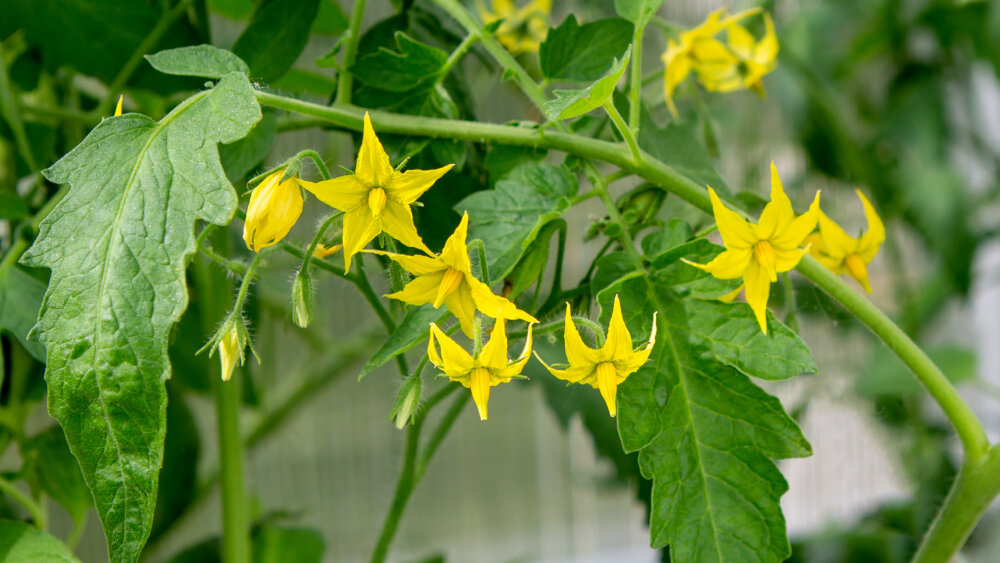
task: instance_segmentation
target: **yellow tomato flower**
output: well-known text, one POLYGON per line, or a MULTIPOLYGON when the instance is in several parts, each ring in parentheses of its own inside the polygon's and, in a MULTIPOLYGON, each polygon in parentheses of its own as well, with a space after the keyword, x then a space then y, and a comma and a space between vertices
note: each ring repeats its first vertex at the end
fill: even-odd
POLYGON ((715 192, 709 188, 715 219, 726 250, 706 265, 685 262, 702 269, 721 279, 743 278, 746 298, 754 312, 762 331, 767 334, 766 316, 770 285, 777 280, 777 274, 791 270, 798 264, 805 252, 800 246, 809 234, 815 229, 819 215, 820 192, 817 193, 808 211, 800 216, 796 217, 790 201, 784 191, 773 161, 771 167, 771 200, 765 207, 757 224, 750 223, 741 216, 725 207, 715 192))
POLYGON ((272 245, 284 238, 301 215, 303 204, 303 200, 298 179, 294 177, 280 182, 285 170, 277 170, 252 190, 244 224, 243 237, 248 248, 255 252, 272 245))
POLYGON ((514 55, 529 52, 538 52, 541 43, 546 37, 551 9, 551 0, 532 0, 520 8, 516 7, 513 0, 492 0, 492 10, 486 8, 481 0, 477 0, 477 7, 484 24, 488 25, 499 20, 504 20, 496 32, 497 39, 514 55))
POLYGON ((364 118, 363 138, 354 174, 315 183, 301 180, 302 185, 324 203, 343 212, 343 247, 345 262, 345 270, 349 271, 352 256, 362 249, 382 231, 404 244, 431 254, 417 232, 410 207, 416 200, 454 165, 450 165, 434 170, 412 170, 400 172, 392 167, 388 156, 373 129, 367 112, 364 118))
POLYGON ((869 230, 858 238, 851 237, 844 230, 821 211, 819 215, 819 232, 811 235, 807 240, 811 244, 809 248, 811 254, 823 265, 837 275, 847 273, 863 286, 868 293, 872 292, 866 267, 877 254, 886 237, 884 225, 871 203, 860 190, 855 190, 863 205, 869 230))
POLYGON ((430 325, 431 332, 428 343, 428 355, 431 362, 436 366, 450 379, 458 382, 471 390, 473 399, 477 406, 481 420, 487 420, 487 405, 491 387, 509 381, 520 374, 531 352, 533 326, 529 325, 524 349, 519 357, 512 361, 508 359, 508 342, 505 330, 505 319, 501 317, 496 320, 489 341, 475 358, 469 354, 434 323, 430 325))
POLYGON ((701 25, 680 34, 678 42, 673 39, 668 40, 667 49, 662 58, 665 64, 664 83, 666 103, 675 119, 678 115, 673 99, 673 94, 676 88, 692 71, 696 72, 707 89, 716 89, 721 76, 725 76, 734 71, 740 60, 734 52, 714 37, 718 34, 738 21, 760 11, 759 9, 751 9, 727 17, 727 8, 723 7, 711 13, 701 25))
POLYGON ((776 68, 779 46, 772 19, 766 11, 763 15, 765 23, 765 34, 759 42, 755 40, 752 34, 736 22, 729 26, 728 37, 729 47, 740 57, 742 76, 738 78, 732 90, 737 89, 741 86, 751 89, 763 96, 764 92, 761 78, 776 68))
POLYGON ((619 300, 616 294, 606 342, 600 349, 592 349, 584 343, 572 319, 570 306, 567 302, 564 333, 565 352, 570 366, 566 369, 555 369, 541 361, 545 367, 557 378, 573 383, 590 385, 599 390, 608 407, 610 416, 615 417, 617 412, 616 404, 617 388, 631 374, 638 370, 646 361, 655 343, 656 329, 656 312, 653 313, 652 329, 648 342, 640 348, 633 350, 632 337, 623 319, 619 300))
POLYGON ((447 241, 440 255, 434 256, 409 255, 375 251, 368 252, 386 255, 416 277, 400 291, 384 296, 418 306, 431 302, 436 309, 443 304, 459 320, 463 333, 472 339, 474 327, 474 316, 476 309, 490 317, 522 320, 534 323, 538 320, 515 306, 511 301, 493 294, 489 287, 472 275, 466 242, 468 225, 468 215, 466 212, 457 228, 447 241))

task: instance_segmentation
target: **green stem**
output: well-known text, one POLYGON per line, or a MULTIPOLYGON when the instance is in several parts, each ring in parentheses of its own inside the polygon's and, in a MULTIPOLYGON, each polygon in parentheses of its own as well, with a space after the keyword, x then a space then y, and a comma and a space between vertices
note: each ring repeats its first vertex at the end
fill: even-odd
POLYGON ((323 181, 331 179, 331 175, 321 156, 314 150, 310 149, 305 149, 296 154, 293 159, 309 158, 317 168, 323 181))
POLYGON ((481 39, 479 33, 471 33, 466 36, 449 56, 441 70, 436 83, 442 82, 452 69, 462 58, 475 43, 481 39))
POLYGON ((143 61, 144 55, 151 51, 173 24, 188 8, 194 0, 182 0, 176 6, 165 12, 155 26, 147 35, 123 66, 108 87, 108 94, 97 108, 96 113, 103 116, 108 115, 128 81, 143 61))
MULTIPOLYGON (((431 460, 467 403, 471 398, 471 393, 462 393, 452 404, 452 405, 442 418, 437 427, 423 448, 416 465, 415 474, 415 484, 421 481, 431 460)), ((460 387, 456 385, 450 385, 446 390, 448 394, 460 387)))
POLYGON ((40 186, 44 185, 40 170, 34 157, 31 145, 26 134, 18 107, 17 98, 10 80, 2 41, 0 41, 0 114, 8 123, 22 157, 32 173, 36 175, 40 186))
POLYGON ((492 285, 489 273, 488 265, 484 243, 481 239, 475 239, 468 244, 468 247, 473 248, 477 251, 477 256, 480 269, 480 273, 481 281, 488 286, 492 285))
POLYGON ((786 310, 785 321, 786 325, 793 331, 797 333, 799 332, 796 298, 793 285, 789 275, 786 272, 781 274, 781 282, 784 290, 785 306, 786 310))
POLYGON ((366 0, 354 0, 350 16, 348 34, 341 61, 336 98, 334 104, 339 105, 349 105, 351 101, 351 93, 353 81, 353 76, 350 69, 354 64, 357 52, 360 35, 360 30, 366 5, 366 0))
POLYGON ((45 513, 42 506, 36 502, 27 494, 22 491, 15 485, 4 478, 0 477, 0 491, 16 501, 24 507, 31 516, 34 524, 38 530, 45 531, 47 528, 45 513))
POLYGON ((215 390, 217 429, 219 448, 222 506, 222 561, 226 563, 239 563, 250 561, 249 529, 250 525, 244 490, 243 473, 243 457, 242 440, 239 428, 239 412, 241 404, 241 392, 240 379, 236 377, 227 382, 223 382, 220 377, 212 377, 215 390))
POLYGON ((912 559, 912 563, 946 563, 954 560, 967 539, 987 509, 1000 492, 1000 447, 993 447, 985 457, 979 461, 967 460, 959 472, 947 498, 924 537, 920 547, 912 559))
POLYGON ((643 36, 645 24, 637 26, 634 33, 632 55, 629 99, 630 103, 629 108, 629 129, 633 134, 637 134, 639 129, 639 120, 641 109, 641 101, 640 96, 643 82, 642 77, 642 54, 643 36))
POLYGON ((635 137, 628 125, 618 111, 613 102, 609 100, 602 105, 611 118, 614 124, 628 146, 633 158, 636 163, 642 162, 642 154, 635 137))
POLYGON ((384 522, 374 551, 370 560, 373 563, 381 563, 385 561, 390 546, 407 503, 416 484, 415 471, 418 452, 420 433, 425 418, 421 416, 413 424, 408 427, 402 468, 398 478, 392 502, 388 513, 384 522))

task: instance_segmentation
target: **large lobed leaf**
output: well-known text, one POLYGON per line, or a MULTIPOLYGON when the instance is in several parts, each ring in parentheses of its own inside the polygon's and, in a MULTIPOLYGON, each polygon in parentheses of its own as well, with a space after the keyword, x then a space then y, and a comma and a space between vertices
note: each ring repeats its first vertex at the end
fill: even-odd
MULTIPOLYGON (((614 295, 619 294, 628 325, 638 339, 651 331, 651 311, 659 310, 657 342, 649 362, 622 384, 619 394, 619 432, 626 451, 639 451, 641 473, 653 481, 650 529, 653 548, 669 545, 673 560, 692 562, 778 562, 791 555, 779 499, 788 486, 772 460, 810 455, 810 447, 797 425, 786 413, 778 400, 755 385, 749 377, 778 379, 816 370, 807 348, 794 333, 771 316, 769 335, 749 333, 752 324, 744 303, 729 304, 695 298, 687 287, 702 273, 684 278, 664 274, 666 252, 653 261, 652 272, 631 272, 597 289, 604 322, 608 319, 614 295), (741 345, 738 350, 723 342, 733 338, 741 345)), ((621 259, 611 254, 600 262, 620 271, 621 259)))
POLYGON ((612 65, 616 57, 620 56, 628 47, 632 40, 633 28, 632 24, 624 19, 616 18, 603 19, 579 25, 575 16, 571 14, 557 27, 552 29, 540 46, 539 51, 540 68, 544 77, 554 80, 590 81, 598 80, 612 65))
POLYGON ((164 383, 171 373, 166 349, 169 331, 188 303, 184 273, 188 255, 195 251, 194 224, 199 218, 220 225, 228 223, 236 207, 236 195, 220 164, 216 144, 241 139, 262 116, 246 76, 235 73, 222 78, 214 89, 192 96, 159 122, 131 113, 103 121, 77 146, 44 173, 51 182, 70 185, 70 191, 40 226, 40 236, 22 259, 28 265, 53 270, 34 335, 46 346, 49 411, 61 424, 72 452, 78 460, 104 526, 110 554, 114 561, 135 561, 150 531, 164 439, 166 397, 164 383))

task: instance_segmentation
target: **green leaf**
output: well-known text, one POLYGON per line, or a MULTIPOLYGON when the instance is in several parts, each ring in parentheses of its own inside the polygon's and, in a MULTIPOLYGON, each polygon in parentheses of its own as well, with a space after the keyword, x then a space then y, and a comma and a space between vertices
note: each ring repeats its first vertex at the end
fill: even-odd
POLYGON ((78 521, 85 516, 86 511, 93 506, 93 500, 80 471, 78 463, 69 450, 63 432, 59 426, 55 425, 32 437, 26 448, 36 456, 35 469, 39 486, 54 500, 64 507, 73 519, 78 521))
POLYGON ((68 194, 42 222, 38 239, 22 260, 29 265, 53 270, 34 335, 46 345, 49 412, 59 420, 94 498, 107 537, 112 560, 135 561, 150 530, 164 439, 166 395, 163 381, 171 374, 166 350, 170 330, 188 304, 184 272, 188 256, 195 251, 194 224, 198 218, 222 226, 230 221, 238 200, 219 163, 217 144, 239 140, 262 117, 247 76, 234 73, 223 78, 213 90, 195 94, 158 122, 134 113, 104 120, 79 145, 44 172, 51 182, 71 185, 68 194))
POLYGON ((232 72, 238 72, 249 76, 250 70, 247 64, 232 52, 209 45, 199 45, 172 49, 145 56, 149 63, 160 72, 173 75, 190 76, 218 79, 232 72))
POLYGON ((455 204, 455 210, 461 213, 467 211, 470 218, 469 239, 482 238, 490 258, 489 267, 492 279, 499 280, 507 276, 546 224, 560 217, 570 207, 569 198, 576 194, 578 187, 576 178, 566 167, 529 161, 521 164, 496 183, 494 189, 474 193, 455 204))
POLYGON ((426 89, 434 83, 444 68, 448 55, 444 51, 417 41, 399 30, 394 36, 399 53, 383 47, 379 48, 377 52, 363 57, 350 69, 358 81, 369 86, 392 92, 405 92, 417 89, 426 89))
POLYGON ((427 339, 429 334, 429 324, 432 322, 440 324, 449 314, 446 309, 435 309, 429 304, 410 308, 399 323, 396 329, 376 352, 359 374, 359 380, 397 356, 413 348, 418 344, 427 339))
POLYGON ((631 44, 620 59, 616 59, 607 74, 586 88, 579 90, 553 90, 556 99, 544 102, 543 111, 548 119, 553 120, 570 119, 587 113, 599 107, 611 98, 619 81, 624 73, 631 55, 631 44))
MULTIPOLYGON (((867 367, 856 380, 854 388, 860 395, 873 399, 884 395, 903 396, 921 396, 925 391, 909 369, 888 348, 878 347, 870 359, 867 367)), ((945 345, 926 349, 926 353, 952 383, 958 384, 974 380, 978 377, 977 370, 977 356, 973 350, 953 345, 945 345)))
POLYGON ((316 18, 313 23, 311 30, 311 34, 317 34, 335 36, 340 34, 347 30, 349 26, 348 18, 336 0, 321 0, 316 18))
POLYGON ((157 491, 157 499, 150 538, 155 538, 171 527, 194 499, 198 489, 197 472, 201 448, 201 441, 196 422, 178 385, 174 381, 168 384, 168 400, 166 418, 166 433, 164 445, 163 468, 159 476, 157 491))
POLYGON ((551 30, 539 48, 540 65, 543 76, 551 80, 594 81, 602 77, 614 62, 615 58, 621 55, 631 43, 633 31, 633 25, 625 20, 616 18, 602 19, 579 26, 574 15, 570 14, 558 27, 551 30))
POLYGON ((28 340, 28 335, 37 320, 39 311, 45 291, 45 284, 16 267, 12 267, 0 274, 0 330, 9 331, 34 358, 41 362, 45 362, 45 348, 38 343, 28 340))
POLYGON ((0 520, 0 561, 17 562, 74 563, 80 563, 67 546, 56 538, 25 523, 6 520, 0 520))
POLYGON ((30 216, 28 205, 21 197, 14 193, 4 191, 0 191, 0 220, 15 220, 24 218, 30 216))
POLYGON ((282 527, 269 525, 261 528, 254 538, 254 563, 282 563, 286 562, 307 563, 321 563, 325 544, 322 534, 318 530, 303 528, 282 527))
MULTIPOLYGON (((626 451, 639 451, 641 474, 654 480, 650 526, 652 547, 669 546, 672 559, 695 562, 743 561, 778 562, 791 555, 779 501, 788 486, 772 460, 810 455, 810 446, 777 399, 760 389, 734 365, 756 372, 762 368, 760 358, 747 362, 717 350, 713 334, 731 330, 728 313, 735 313, 744 304, 723 305, 697 299, 658 270, 647 276, 640 272, 626 275, 597 292, 604 323, 608 319, 615 294, 620 296, 626 322, 636 339, 651 332, 651 311, 659 310, 657 342, 648 363, 624 382, 619 391, 619 431, 626 451)), ((770 335, 764 339, 751 339, 745 346, 753 348, 753 353, 770 357, 789 343, 770 335)), ((771 326, 777 329, 779 323, 771 316, 771 326)))
POLYGON ((229 180, 234 183, 238 183, 252 170, 263 161, 273 146, 277 130, 277 118, 273 112, 265 111, 262 118, 254 127, 248 135, 234 143, 221 145, 219 149, 220 158, 229 180))
POLYGON ((309 32, 319 8, 319 0, 261 0, 256 9, 247 27, 233 45, 233 52, 249 64, 252 78, 267 82, 275 81, 288 71, 305 48, 309 36, 309 32))
POLYGON ((698 126, 696 122, 671 122, 665 127, 661 127, 652 119, 650 111, 646 110, 640 115, 640 127, 637 141, 641 148, 663 162, 668 164, 684 175, 704 186, 710 186, 723 193, 728 193, 728 187, 716 170, 713 160, 697 137, 696 130, 698 126))
POLYGON ((615 11, 622 17, 632 22, 638 26, 645 26, 653 17, 665 0, 615 0, 615 11))
POLYGON ((547 223, 538 233, 534 240, 527 248, 523 256, 512 270, 508 278, 510 285, 510 294, 513 298, 519 295, 544 275, 545 269, 549 262, 550 244, 553 235, 560 234, 561 239, 565 242, 567 224, 565 220, 560 218, 547 223))

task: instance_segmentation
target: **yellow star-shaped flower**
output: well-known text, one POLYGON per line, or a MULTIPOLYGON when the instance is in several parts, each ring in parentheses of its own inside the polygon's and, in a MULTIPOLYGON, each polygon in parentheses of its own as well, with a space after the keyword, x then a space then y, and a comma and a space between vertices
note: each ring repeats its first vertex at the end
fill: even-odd
POLYGON ((656 329, 656 311, 653 315, 652 329, 648 342, 638 349, 633 350, 631 335, 623 319, 619 300, 616 294, 606 341, 600 349, 592 349, 584 343, 572 319, 570 306, 567 302, 564 335, 565 352, 570 366, 566 369, 554 369, 538 358, 555 377, 575 384, 587 384, 599 390, 607 405, 611 417, 615 417, 617 410, 616 406, 617 388, 631 374, 638 370, 646 361, 655 343, 656 329))
POLYGON ((410 206, 454 165, 450 165, 434 170, 411 170, 400 172, 392 167, 388 156, 373 130, 370 119, 366 112, 364 119, 363 139, 354 174, 315 183, 301 180, 302 185, 324 203, 343 212, 343 245, 345 269, 349 271, 352 256, 361 250, 380 233, 384 232, 405 245, 431 254, 416 230, 410 206))
POLYGON ((885 239, 885 228, 883 223, 870 202, 860 190, 855 190, 863 205, 869 230, 858 238, 850 237, 844 230, 821 211, 819 217, 819 232, 811 234, 808 240, 810 253, 823 265, 837 275, 848 273, 869 293, 873 292, 868 277, 866 266, 874 259, 885 239))
POLYGON ((472 275, 466 242, 468 225, 468 215, 466 212, 457 228, 446 242, 440 255, 434 256, 409 255, 375 251, 368 252, 386 255, 416 277, 407 284, 401 291, 386 295, 386 297, 400 300, 412 305, 431 303, 437 308, 444 304, 459 321, 464 334, 471 339, 474 328, 474 316, 476 309, 490 317, 522 320, 534 323, 538 320, 519 309, 509 300, 493 294, 489 287, 472 275))
POLYGON ((773 161, 771 167, 771 200, 765 207, 757 224, 750 223, 741 216, 725 207, 715 192, 709 188, 715 219, 726 250, 706 265, 685 262, 702 269, 721 279, 743 278, 746 298, 754 313, 763 332, 767 332, 766 315, 770 284, 777 281, 777 273, 788 271, 795 267, 805 253, 801 246, 808 235, 815 229, 820 211, 819 207, 820 193, 817 193, 808 211, 797 217, 783 188, 773 161))
POLYGON ((763 95, 762 77, 776 68, 779 46, 772 19, 767 12, 763 13, 765 24, 765 34, 758 42, 747 29, 736 23, 729 26, 728 31, 728 43, 730 48, 741 60, 741 77, 732 89, 738 89, 741 85, 763 95))
POLYGON ((497 39, 514 55, 529 52, 537 52, 548 31, 548 23, 551 10, 551 0, 533 0, 518 9, 512 0, 492 0, 492 10, 487 9, 481 0, 477 0, 477 6, 483 23, 487 25, 499 20, 504 20, 496 32, 497 39))
POLYGON ((430 325, 431 332, 428 343, 428 357, 449 379, 460 383, 471 390, 473 399, 477 406, 481 420, 487 420, 487 406, 491 387, 509 381, 520 374, 530 355, 532 342, 532 326, 529 325, 524 349, 519 357, 512 361, 508 359, 508 340, 506 335, 504 318, 500 317, 496 321, 489 340, 478 356, 474 357, 469 354, 434 323, 430 325))
POLYGON ((253 189, 246 213, 246 218, 244 223, 243 238, 248 248, 255 252, 272 245, 284 238, 301 215, 303 207, 303 201, 299 180, 294 177, 280 181, 286 170, 278 170, 270 175, 253 189))

